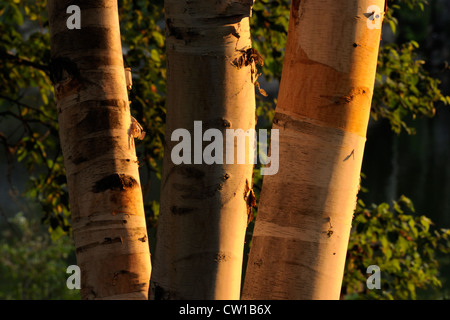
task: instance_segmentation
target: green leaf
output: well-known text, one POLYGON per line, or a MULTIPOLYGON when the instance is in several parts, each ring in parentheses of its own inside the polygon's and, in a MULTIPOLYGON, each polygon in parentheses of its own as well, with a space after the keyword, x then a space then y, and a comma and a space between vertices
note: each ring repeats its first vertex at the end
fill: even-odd
POLYGON ((9 6, 10 9, 8 13, 10 16, 9 18, 18 25, 20 26, 23 24, 24 20, 24 19, 20 10, 18 6, 12 3, 10 3, 9 6))
POLYGON ((159 57, 159 53, 156 49, 152 49, 150 52, 151 57, 153 61, 157 62, 161 62, 160 55, 159 57))
POLYGON ((164 45, 165 39, 163 35, 159 32, 158 31, 154 31, 153 30, 152 35, 154 39, 158 45, 159 47, 163 47, 164 45))
POLYGON ((394 34, 396 33, 396 25, 397 25, 395 21, 393 20, 389 20, 388 22, 391 29, 394 34))
POLYGON ((420 218, 420 222, 424 228, 424 232, 428 232, 431 222, 431 220, 425 216, 421 216, 420 218))

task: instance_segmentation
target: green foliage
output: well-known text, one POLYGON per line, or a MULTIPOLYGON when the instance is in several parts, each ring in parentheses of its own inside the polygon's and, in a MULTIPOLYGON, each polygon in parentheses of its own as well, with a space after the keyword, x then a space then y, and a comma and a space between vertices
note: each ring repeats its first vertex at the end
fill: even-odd
MULTIPOLYGON (((371 117, 375 120, 383 118, 389 120, 392 130, 398 134, 403 130, 409 134, 415 134, 415 129, 410 125, 410 121, 422 116, 431 117, 435 115, 436 106, 440 102, 446 105, 450 103, 450 96, 446 96, 439 90, 440 80, 431 76, 424 67, 425 61, 419 58, 418 53, 419 45, 416 41, 412 40, 401 45, 394 43, 387 43, 380 47, 371 113, 371 117)), ((424 6, 428 4, 427 0, 389 0, 384 22, 395 33, 397 29, 398 21, 393 14, 403 9, 424 11, 424 6)))
POLYGON ((393 43, 384 45, 380 48, 371 113, 372 119, 377 120, 381 118, 385 118, 389 120, 391 127, 394 132, 399 133, 404 130, 409 134, 415 133, 415 129, 408 124, 407 119, 414 119, 418 116, 434 117, 436 105, 439 101, 445 104, 450 104, 450 97, 443 95, 439 88, 440 80, 432 77, 429 74, 424 68, 425 61, 418 59, 415 49, 419 46, 415 40, 401 46, 393 43))
POLYGON ((0 140, 5 148, 9 167, 8 178, 16 200, 20 202, 22 197, 38 200, 41 205, 43 214, 43 220, 54 229, 60 228, 65 232, 70 231, 70 227, 66 181, 59 144, 57 117, 52 85, 48 76, 48 65, 50 57, 50 45, 48 29, 44 27, 47 15, 45 1, 0 1, 0 39, 0 61, 1 66, 0 81, 0 123, 3 130, 0 134, 0 140), (12 169, 15 162, 21 164, 27 171, 29 175, 27 190, 23 195, 18 194, 13 181, 12 169))
POLYGON ((263 74, 266 80, 280 79, 284 55, 289 19, 290 5, 290 1, 282 1, 260 0, 254 3, 253 11, 251 19, 251 32, 253 41, 252 46, 263 55, 264 59, 263 74))
POLYGON ((384 203, 377 205, 373 204, 367 208, 360 199, 356 210, 355 210, 348 250, 342 291, 347 299, 416 299, 417 294, 416 290, 442 286, 438 276, 438 266, 437 253, 441 252, 446 254, 450 253, 450 230, 435 228, 430 219, 425 216, 415 215, 412 201, 403 195, 391 205, 384 203), (381 272, 381 289, 367 289, 366 280, 369 276, 366 272, 368 265, 379 265, 381 272))
POLYGON ((0 299, 80 299, 78 290, 69 290, 66 285, 66 280, 69 275, 66 272, 73 249, 73 242, 67 237, 61 237, 56 240, 51 240, 48 233, 42 229, 41 223, 37 220, 31 220, 26 218, 23 213, 19 213, 13 218, 9 220, 9 229, 4 230, 0 236, 0 299))
POLYGON ((398 20, 395 16, 399 11, 405 8, 411 10, 415 9, 419 9, 423 11, 428 2, 427 0, 386 0, 387 4, 386 13, 384 19, 384 23, 389 25, 394 33, 396 32, 396 28, 398 24, 398 20))

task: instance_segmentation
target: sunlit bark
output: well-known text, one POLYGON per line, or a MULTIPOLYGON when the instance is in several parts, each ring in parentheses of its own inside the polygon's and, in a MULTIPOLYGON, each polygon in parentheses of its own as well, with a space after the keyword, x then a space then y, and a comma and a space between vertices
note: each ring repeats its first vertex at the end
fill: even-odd
POLYGON ((244 239, 247 224, 248 200, 247 196, 251 187, 253 166, 247 158, 246 164, 206 164, 202 158, 202 138, 194 135, 194 121, 201 121, 203 132, 211 128, 219 129, 225 138, 225 129, 255 129, 255 99, 254 95, 255 63, 245 54, 251 47, 249 20, 252 2, 231 0, 223 1, 196 0, 192 1, 165 0, 167 63, 167 106, 166 145, 162 178, 160 215, 158 225, 154 267, 151 285, 151 296, 155 299, 239 299, 244 239), (192 164, 174 164, 171 153, 178 141, 171 141, 172 133, 179 128, 188 129, 192 145, 197 144, 188 157, 192 164))
POLYGON ((384 4, 382 0, 334 1, 308 1, 292 0, 286 51, 276 113, 273 122, 273 129, 279 129, 279 154, 280 168, 278 174, 264 177, 260 203, 252 241, 243 294, 243 299, 338 299, 340 291, 353 212, 355 208, 374 83, 381 30, 367 23, 377 23, 382 19, 384 4), (372 5, 378 6, 381 12, 367 9, 372 5))
POLYGON ((131 119, 124 73, 120 36, 117 1, 109 0, 76 2, 81 10, 81 29, 69 29, 66 21, 71 16, 65 12, 74 1, 62 0, 49 0, 48 5, 49 20, 51 36, 52 75, 57 103, 60 137, 67 179, 77 259, 77 263, 81 270, 81 294, 83 299, 147 299, 151 267, 146 227, 136 154, 131 135, 131 119))

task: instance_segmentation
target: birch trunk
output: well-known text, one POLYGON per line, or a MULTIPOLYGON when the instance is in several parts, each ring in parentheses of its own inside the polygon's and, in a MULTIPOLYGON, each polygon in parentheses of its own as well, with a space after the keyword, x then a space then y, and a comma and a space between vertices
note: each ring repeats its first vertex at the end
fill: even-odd
MULTIPOLYGON (((246 164, 206 164, 201 158, 203 149, 208 143, 202 144, 202 137, 194 132, 194 121, 201 121, 203 132, 212 128, 219 129, 225 137, 225 129, 241 129, 245 131, 255 127, 254 64, 243 52, 251 47, 249 20, 252 2, 232 0, 222 1, 197 0, 191 1, 166 0, 167 93, 166 140, 161 192, 161 205, 151 286, 151 297, 155 299, 239 299, 243 250, 248 208, 245 195, 251 187, 253 165, 247 159, 246 164), (187 129, 190 133, 192 148, 189 152, 190 163, 175 164, 171 158, 172 150, 179 141, 171 141, 172 133, 179 128, 187 129)), ((236 143, 232 149, 237 150, 236 143)))
POLYGON ((109 0, 77 2, 81 10, 81 29, 67 29, 66 22, 69 16, 65 11, 74 1, 64 0, 48 0, 48 7, 51 38, 52 75, 57 103, 60 137, 68 185, 76 251, 77 263, 81 270, 81 295, 83 299, 147 299, 151 266, 144 211, 134 144, 129 134, 131 127, 131 118, 125 79, 120 36, 117 1, 109 0))
POLYGON ((360 178, 360 173, 375 77, 381 30, 369 25, 367 20, 376 17, 371 23, 381 21, 385 2, 381 0, 336 1, 332 0, 314 1, 293 0, 292 4, 286 51, 276 113, 273 122, 273 129, 279 129, 279 171, 276 175, 264 177, 262 191, 245 280, 243 294, 244 299, 339 299, 349 236, 360 178), (381 12, 371 12, 370 5, 379 6, 381 12))

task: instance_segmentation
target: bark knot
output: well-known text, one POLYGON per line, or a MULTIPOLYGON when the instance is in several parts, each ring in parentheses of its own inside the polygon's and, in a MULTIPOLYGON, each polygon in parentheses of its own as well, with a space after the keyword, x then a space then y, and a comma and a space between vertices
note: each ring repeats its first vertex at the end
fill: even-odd
POLYGON ((138 186, 138 182, 131 176, 123 174, 112 174, 97 181, 92 189, 92 192, 97 193, 104 192, 108 190, 122 191, 133 188, 138 186))
POLYGON ((220 252, 216 254, 214 258, 214 261, 219 263, 222 262, 227 261, 229 258, 229 256, 222 252, 220 252))
POLYGON ((62 99, 63 97, 76 92, 82 87, 82 83, 80 74, 76 63, 67 58, 62 57, 58 57, 51 60, 49 67, 50 71, 50 79, 54 86, 55 91, 55 95, 58 100, 62 99))

